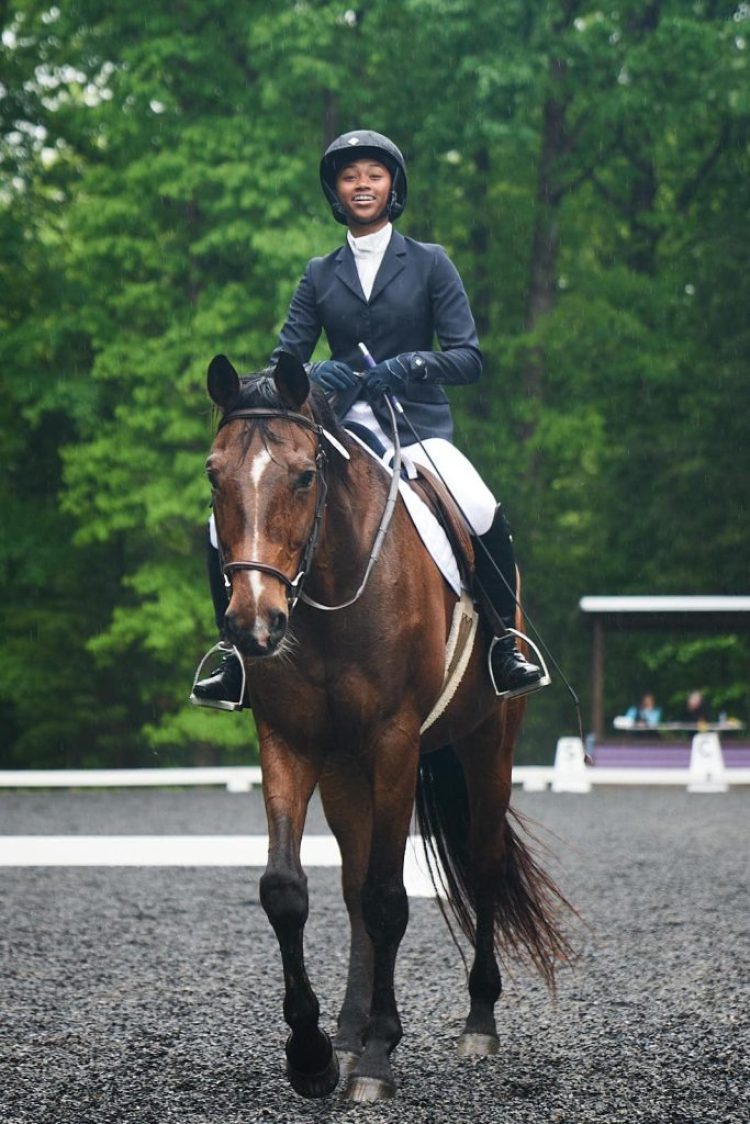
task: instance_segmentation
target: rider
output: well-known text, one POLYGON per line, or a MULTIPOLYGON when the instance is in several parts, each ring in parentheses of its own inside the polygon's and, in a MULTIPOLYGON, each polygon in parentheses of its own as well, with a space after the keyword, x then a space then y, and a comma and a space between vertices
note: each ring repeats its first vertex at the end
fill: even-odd
MULTIPOLYGON (((386 448, 392 447, 389 416, 382 392, 394 393, 422 441, 418 445, 411 430, 399 415, 399 437, 411 460, 438 471, 457 500, 477 538, 476 571, 484 607, 497 640, 492 649, 492 671, 498 691, 516 696, 538 688, 543 672, 519 652, 512 631, 515 619, 516 567, 510 530, 502 508, 472 465, 451 442, 453 429, 449 404, 443 386, 474 383, 481 376, 482 362, 474 321, 460 276, 442 247, 401 236, 392 226, 406 206, 407 181, 404 157, 393 142, 378 132, 358 130, 341 135, 325 151, 320 166, 321 185, 336 220, 348 228, 345 244, 325 257, 311 259, 295 292, 272 361, 282 349, 307 364, 323 330, 333 357, 308 367, 310 377, 336 399, 335 407, 344 424, 357 423, 373 433, 386 448), (362 372, 361 340, 379 363, 362 372), (442 350, 432 350, 435 335, 442 350)), ((236 656, 226 653, 217 672, 195 684, 191 700, 198 705, 221 706, 241 692, 242 674, 236 656)), ((227 602, 217 554, 209 551, 209 571, 219 629, 227 602)))

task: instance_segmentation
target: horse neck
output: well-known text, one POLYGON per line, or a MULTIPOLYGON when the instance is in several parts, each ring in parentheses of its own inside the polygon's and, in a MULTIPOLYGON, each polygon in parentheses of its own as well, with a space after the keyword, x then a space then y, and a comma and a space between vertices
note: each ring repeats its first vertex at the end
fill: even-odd
POLYGON ((372 457, 351 441, 346 444, 351 457, 346 470, 346 481, 341 474, 332 472, 329 476, 326 508, 319 541, 314 557, 311 576, 316 588, 325 587, 329 596, 348 594, 364 574, 385 507, 388 489, 387 478, 372 457))

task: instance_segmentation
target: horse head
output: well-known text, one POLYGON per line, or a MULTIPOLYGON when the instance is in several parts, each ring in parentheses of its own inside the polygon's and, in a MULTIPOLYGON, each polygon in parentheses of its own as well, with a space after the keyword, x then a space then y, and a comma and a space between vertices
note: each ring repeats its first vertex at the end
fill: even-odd
POLYGON ((241 379, 226 356, 216 356, 208 367, 208 393, 222 413, 217 434, 205 468, 211 485, 219 547, 230 598, 225 618, 226 638, 248 657, 272 656, 282 649, 293 607, 319 526, 325 494, 321 438, 308 403, 310 383, 304 366, 289 354, 281 354, 272 373, 241 379))

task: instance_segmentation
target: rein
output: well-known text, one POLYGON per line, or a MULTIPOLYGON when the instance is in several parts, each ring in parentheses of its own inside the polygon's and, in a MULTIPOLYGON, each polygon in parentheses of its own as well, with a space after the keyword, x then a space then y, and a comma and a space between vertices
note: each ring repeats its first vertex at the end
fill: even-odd
POLYGON ((387 396, 383 396, 390 412, 394 441, 394 451, 392 463, 392 478, 381 521, 375 537, 362 582, 353 597, 342 603, 332 606, 323 604, 314 600, 304 593, 301 594, 302 600, 313 608, 322 611, 337 611, 348 607, 355 603, 363 594, 374 566, 378 559, 384 539, 390 524, 398 494, 401 469, 401 448, 395 415, 387 396))
POLYGON ((395 416, 388 402, 394 435, 393 475, 385 507, 361 584, 352 598, 337 605, 326 605, 316 601, 303 592, 302 588, 319 538, 327 496, 328 484, 325 472, 327 457, 324 441, 328 441, 346 460, 350 459, 348 451, 326 428, 302 414, 269 408, 249 408, 229 412, 221 418, 217 431, 232 422, 240 420, 282 419, 303 427, 314 433, 317 439, 315 458, 317 469, 317 488, 312 527, 303 551, 297 575, 293 580, 280 570, 268 564, 252 560, 221 563, 227 589, 231 590, 231 575, 238 571, 258 571, 274 577, 284 585, 287 591, 290 614, 300 599, 312 607, 322 611, 337 611, 351 606, 362 596, 379 555, 390 523, 397 498, 401 464, 401 453, 395 416))

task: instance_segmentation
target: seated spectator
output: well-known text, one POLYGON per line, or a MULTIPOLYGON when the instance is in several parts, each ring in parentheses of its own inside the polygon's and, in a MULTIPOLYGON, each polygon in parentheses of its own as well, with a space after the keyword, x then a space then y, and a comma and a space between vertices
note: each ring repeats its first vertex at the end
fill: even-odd
POLYGON ((654 694, 647 693, 642 696, 639 705, 630 707, 625 716, 626 718, 631 720, 636 726, 645 727, 653 727, 658 726, 661 720, 661 708, 656 706, 654 694))
POLYGON ((684 717, 687 723, 699 725, 709 723, 711 720, 708 708, 703 693, 699 690, 694 690, 688 695, 685 707, 684 717))

